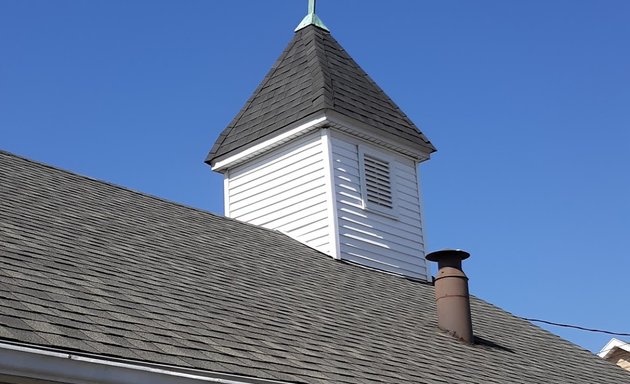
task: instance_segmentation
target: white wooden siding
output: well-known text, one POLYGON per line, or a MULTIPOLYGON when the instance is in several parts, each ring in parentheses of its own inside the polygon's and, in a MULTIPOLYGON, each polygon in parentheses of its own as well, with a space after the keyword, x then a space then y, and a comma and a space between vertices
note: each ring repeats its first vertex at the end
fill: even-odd
POLYGON ((333 174, 335 186, 341 258, 367 266, 423 279, 428 279, 427 265, 424 256, 424 245, 419 190, 415 163, 407 158, 388 151, 383 151, 338 133, 332 135, 333 174), (361 170, 359 144, 366 153, 371 153, 378 158, 379 154, 390 160, 392 193, 395 200, 395 209, 390 213, 386 214, 365 209, 364 198, 362 191, 361 170))
POLYGON ((331 254, 329 222, 328 189, 325 168, 325 164, 328 160, 325 156, 319 132, 296 140, 276 149, 271 153, 230 170, 226 183, 226 201, 229 205, 225 211, 230 217, 257 225, 281 231, 302 242, 327 254, 331 254))
POLYGON ((229 170, 225 180, 225 193, 226 215, 239 220, 281 231, 306 244, 329 255, 370 267, 427 280, 429 276, 424 255, 424 241, 418 181, 415 162, 390 150, 382 149, 339 132, 323 129, 274 149, 270 153, 229 170), (361 157, 363 153, 388 162, 390 169, 393 208, 375 210, 366 207, 364 186, 362 184, 361 157))

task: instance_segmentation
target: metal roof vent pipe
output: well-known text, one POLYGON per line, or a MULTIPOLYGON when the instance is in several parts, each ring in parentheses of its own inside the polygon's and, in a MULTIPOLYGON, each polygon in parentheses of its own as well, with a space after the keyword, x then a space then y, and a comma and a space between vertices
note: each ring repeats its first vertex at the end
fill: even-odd
POLYGON ((426 259, 438 263, 438 272, 434 281, 436 297, 436 302, 439 328, 452 333, 458 338, 468 343, 473 343, 474 339, 473 334, 468 285, 468 279, 462 269, 462 260, 467 259, 470 255, 469 253, 461 250, 440 250, 426 255, 426 259))

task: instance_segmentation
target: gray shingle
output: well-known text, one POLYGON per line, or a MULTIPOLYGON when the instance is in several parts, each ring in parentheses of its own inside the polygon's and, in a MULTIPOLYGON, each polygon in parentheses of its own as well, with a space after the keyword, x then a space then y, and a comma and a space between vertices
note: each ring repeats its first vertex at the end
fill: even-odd
POLYGON ((471 299, 475 333, 484 342, 465 346, 437 329, 433 286, 336 261, 280 233, 275 232, 100 182, 0 152, 0 339, 144 361, 306 383, 602 383, 628 383, 630 376, 623 370, 562 339, 481 300, 471 299))
POLYGON ((296 32, 292 40, 242 109, 217 139, 206 160, 209 163, 247 145, 258 142, 287 126, 319 111, 332 110, 409 141, 431 152, 436 149, 414 124, 363 70, 358 65, 327 31, 311 25, 296 32))

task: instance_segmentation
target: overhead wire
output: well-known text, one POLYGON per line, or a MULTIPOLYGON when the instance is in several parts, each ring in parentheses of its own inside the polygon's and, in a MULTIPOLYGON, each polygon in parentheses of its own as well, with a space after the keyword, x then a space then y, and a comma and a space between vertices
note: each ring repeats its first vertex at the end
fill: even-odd
POLYGON ((590 328, 575 325, 553 322, 545 320, 521 317, 518 318, 532 322, 542 323, 554 326, 569 328, 585 331, 592 332, 600 333, 618 336, 625 336, 630 337, 630 333, 616 332, 605 330, 590 328))
MULTIPOLYGON (((543 323, 549 325, 579 330, 583 331, 600 333, 617 336, 630 336, 630 333, 616 332, 605 330, 589 328, 575 325, 553 322, 545 320, 537 319, 523 317, 517 316, 520 318, 527 321, 534 322, 543 323)), ((616 345, 606 349, 603 349, 596 354, 606 353, 615 348, 622 346, 626 346, 630 345, 630 342, 619 340, 623 344, 619 345, 616 345)))

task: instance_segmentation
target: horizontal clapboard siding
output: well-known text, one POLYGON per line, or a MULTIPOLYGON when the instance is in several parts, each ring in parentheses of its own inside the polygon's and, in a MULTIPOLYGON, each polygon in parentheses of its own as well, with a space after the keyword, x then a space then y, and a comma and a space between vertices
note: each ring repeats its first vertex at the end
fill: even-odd
POLYGON ((249 162, 242 166, 230 170, 227 187, 229 210, 229 216, 236 219, 269 228, 279 230, 312 247, 329 254, 331 249, 329 230, 327 191, 324 164, 325 159, 319 132, 289 143, 267 155, 249 162))
POLYGON ((424 244, 419 193, 415 162, 387 151, 382 157, 388 159, 391 182, 391 191, 394 207, 390 213, 386 214, 365 208, 361 175, 361 159, 359 144, 365 153, 378 159, 381 151, 349 138, 342 134, 334 134, 332 140, 333 166, 333 175, 335 186, 341 258, 350 261, 371 267, 423 279, 428 279, 427 265, 424 259, 424 244))

